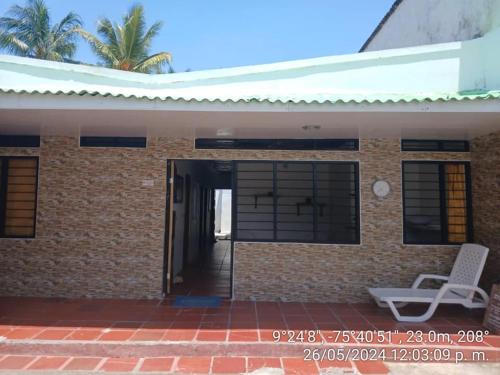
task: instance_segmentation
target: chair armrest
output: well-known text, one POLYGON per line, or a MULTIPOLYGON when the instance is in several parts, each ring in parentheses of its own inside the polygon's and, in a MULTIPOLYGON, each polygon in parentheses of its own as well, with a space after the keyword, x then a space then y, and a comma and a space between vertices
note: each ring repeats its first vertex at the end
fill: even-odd
POLYGON ((438 275, 430 274, 420 274, 414 282, 412 286, 412 289, 417 289, 420 285, 425 279, 431 279, 442 280, 446 281, 450 278, 447 276, 438 275))
POLYGON ((444 296, 444 295, 448 290, 452 289, 467 290, 471 291, 471 292, 467 298, 468 298, 472 299, 474 295, 476 292, 482 297, 486 304, 488 303, 489 299, 489 297, 486 292, 482 289, 476 286, 467 285, 459 284, 455 284, 445 283, 440 289, 438 295, 440 296, 444 296))

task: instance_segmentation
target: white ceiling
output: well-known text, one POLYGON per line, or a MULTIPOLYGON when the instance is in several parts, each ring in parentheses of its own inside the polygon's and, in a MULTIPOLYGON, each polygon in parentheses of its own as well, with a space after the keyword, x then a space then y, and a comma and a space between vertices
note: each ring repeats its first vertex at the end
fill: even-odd
POLYGON ((315 138, 384 137, 470 139, 483 134, 500 130, 500 113, 494 112, 481 113, 425 112, 404 113, 400 112, 266 112, 143 111, 123 110, 51 110, 29 109, 16 110, 0 109, 0 134, 16 134, 120 136, 221 137, 221 131, 226 137, 257 138, 315 138), (305 125, 320 125, 320 130, 306 131, 301 128, 305 125))

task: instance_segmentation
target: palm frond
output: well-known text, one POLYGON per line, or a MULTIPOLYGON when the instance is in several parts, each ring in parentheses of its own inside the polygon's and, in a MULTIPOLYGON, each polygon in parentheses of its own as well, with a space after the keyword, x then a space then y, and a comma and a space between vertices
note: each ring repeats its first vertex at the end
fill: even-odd
POLYGON ((146 50, 150 48, 152 41, 152 39, 158 35, 161 28, 163 24, 161 21, 158 21, 153 24, 147 31, 142 39, 142 43, 144 47, 146 50))
POLYGON ((67 34, 67 31, 74 29, 77 27, 81 27, 83 23, 82 22, 81 18, 76 13, 70 12, 59 22, 54 25, 52 29, 52 33, 57 36, 61 34, 67 34))
POLYGON ((60 35, 58 38, 53 40, 51 44, 49 49, 56 52, 61 55, 59 62, 65 59, 71 59, 74 55, 76 53, 77 45, 74 41, 75 37, 80 29, 78 27, 72 30, 69 30, 65 33, 60 35))
POLYGON ((136 5, 131 8, 127 17, 127 20, 124 25, 124 38, 126 58, 132 60, 139 60, 145 57, 145 53, 144 48, 141 44, 141 39, 144 32, 145 25, 144 14, 144 8, 140 5, 136 5))
POLYGON ((52 41, 51 42, 50 49, 57 53, 57 58, 59 62, 67 58, 72 58, 76 51, 77 46, 75 40, 81 27, 82 23, 80 18, 77 14, 70 12, 58 23, 52 28, 51 37, 52 41))
POLYGON ((118 59, 122 61, 126 60, 126 51, 125 34, 125 30, 124 26, 116 24, 115 27, 115 31, 117 35, 117 39, 119 44, 117 46, 117 55, 118 59))
POLYGON ((16 55, 23 56, 28 56, 29 47, 26 43, 19 39, 14 35, 10 33, 0 33, 0 48, 5 49, 11 53, 16 55))
POLYGON ((50 51, 52 51, 59 56, 57 61, 64 61, 68 59, 66 56, 70 57, 69 58, 73 57, 76 51, 77 46, 73 43, 65 43, 65 44, 57 46, 50 51))
POLYGON ((121 45, 120 34, 117 25, 113 25, 109 19, 105 18, 98 21, 97 29, 98 35, 100 35, 102 39, 102 42, 106 44, 109 50, 109 52, 113 54, 116 60, 119 60, 122 55, 121 50, 121 45))
POLYGON ((107 44, 100 41, 97 37, 90 33, 82 29, 79 29, 78 32, 91 46, 95 53, 107 63, 112 66, 118 63, 116 56, 112 52, 107 44))
POLYGON ((12 37, 11 41, 20 41, 28 46, 28 50, 32 50, 32 48, 35 44, 34 39, 35 34, 33 26, 31 20, 25 17, 25 18, 19 18, 19 14, 23 17, 24 13, 24 8, 17 6, 12 6, 6 14, 13 17, 4 17, 0 18, 0 29, 2 33, 8 34, 12 37))
POLYGON ((144 13, 144 9, 142 5, 134 5, 122 18, 122 24, 115 23, 114 25, 108 18, 101 19, 98 23, 97 28, 97 34, 100 38, 86 31, 82 30, 78 31, 83 38, 90 44, 92 49, 104 64, 110 67, 123 70, 129 70, 148 73, 155 71, 160 71, 163 65, 171 61, 171 55, 166 52, 159 53, 149 56, 149 50, 153 38, 158 35, 162 22, 155 22, 147 31, 144 13))
POLYGON ((79 16, 71 12, 66 15, 62 20, 51 27, 50 15, 49 10, 43 0, 27 0, 25 6, 15 5, 8 10, 6 17, 0 18, 0 48, 5 49, 9 52, 25 56, 61 61, 74 55, 76 48, 75 40, 76 36, 76 29, 81 26, 81 20, 79 16))
POLYGON ((134 66, 133 70, 139 72, 148 73, 151 69, 156 67, 160 67, 171 62, 171 54, 167 52, 162 52, 149 56, 134 66))
POLYGON ((107 18, 103 18, 98 21, 97 26, 97 32, 101 37, 105 39, 107 43, 117 43, 115 31, 113 25, 109 19, 107 18))
POLYGON ((15 18, 9 17, 0 17, 0 28, 6 31, 10 31, 13 29, 17 28, 19 24, 19 20, 15 18))
POLYGON ((56 34, 52 34, 53 40, 53 44, 57 45, 66 43, 71 44, 75 39, 82 27, 78 26, 74 26, 73 28, 65 30, 64 32, 56 34))
POLYGON ((33 37, 33 46, 35 57, 42 58, 46 58, 47 53, 48 39, 50 36, 50 18, 48 9, 43 0, 31 0, 31 6, 26 8, 28 16, 32 25, 33 37))

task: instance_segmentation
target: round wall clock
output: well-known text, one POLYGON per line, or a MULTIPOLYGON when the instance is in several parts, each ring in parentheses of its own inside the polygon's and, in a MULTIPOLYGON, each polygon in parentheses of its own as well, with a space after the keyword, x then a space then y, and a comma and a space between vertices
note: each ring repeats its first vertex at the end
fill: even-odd
POLYGON ((379 198, 383 198, 387 196, 390 192, 390 187, 389 183, 383 180, 378 180, 373 183, 372 188, 373 193, 379 198))

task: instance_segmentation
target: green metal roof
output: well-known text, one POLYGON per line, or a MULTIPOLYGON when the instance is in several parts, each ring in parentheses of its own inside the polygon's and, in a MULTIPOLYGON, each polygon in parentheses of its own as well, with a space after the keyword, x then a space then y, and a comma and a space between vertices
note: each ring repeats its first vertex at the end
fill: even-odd
POLYGON ((139 100, 215 102, 317 103, 324 104, 347 103, 382 103, 450 101, 500 99, 500 69, 498 69, 500 37, 500 30, 496 29, 483 37, 469 41, 328 57, 253 66, 172 74, 149 75, 119 71, 98 67, 61 63, 4 55, 0 57, 0 92, 7 94, 35 94, 84 96, 115 97, 139 100))

